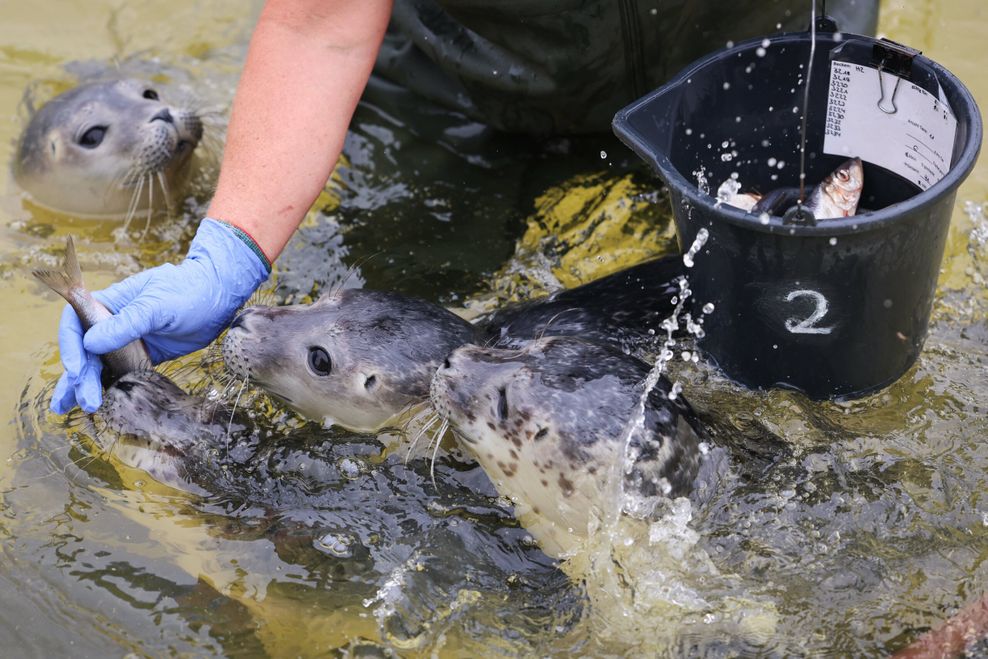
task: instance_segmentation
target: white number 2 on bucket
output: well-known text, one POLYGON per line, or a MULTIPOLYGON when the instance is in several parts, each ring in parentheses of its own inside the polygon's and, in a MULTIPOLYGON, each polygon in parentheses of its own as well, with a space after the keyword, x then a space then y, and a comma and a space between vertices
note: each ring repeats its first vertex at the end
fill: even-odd
POLYGON ((860 157, 867 162, 886 168, 917 184, 923 191, 945 177, 950 168, 957 122, 947 103, 914 84, 887 71, 843 61, 832 61, 824 149, 827 154, 860 157))

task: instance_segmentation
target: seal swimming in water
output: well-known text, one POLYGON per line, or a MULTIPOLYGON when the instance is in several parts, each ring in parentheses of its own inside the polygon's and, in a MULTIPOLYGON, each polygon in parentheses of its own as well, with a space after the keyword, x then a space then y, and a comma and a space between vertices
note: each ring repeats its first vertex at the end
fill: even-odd
POLYGON ((687 495, 700 466, 702 430, 693 411, 682 397, 670 397, 671 385, 663 376, 645 399, 642 428, 629 429, 650 369, 646 363, 611 347, 571 337, 548 337, 532 341, 518 351, 468 345, 456 349, 434 374, 430 395, 434 409, 448 422, 463 446, 475 456, 500 493, 514 501, 516 515, 549 556, 565 556, 581 537, 586 537, 591 511, 600 511, 611 478, 620 473, 624 489, 642 497, 687 495))
POLYGON ((154 87, 135 78, 85 83, 54 98, 36 112, 21 135, 14 164, 14 178, 37 204, 60 212, 89 217, 130 217, 139 211, 150 211, 166 203, 184 174, 191 155, 203 135, 202 121, 193 111, 165 102, 154 87), (160 187, 162 194, 156 194, 155 187, 160 187))
POLYGON ((438 305, 397 294, 359 289, 344 289, 323 296, 315 304, 275 307, 251 306, 236 317, 224 339, 222 351, 227 369, 237 378, 248 378, 301 414, 329 425, 337 424, 355 431, 370 432, 398 422, 404 411, 428 399, 430 378, 445 357, 456 347, 480 339, 474 326, 438 305))
POLYGON ((245 377, 304 416, 357 431, 375 431, 398 421, 404 411, 427 400, 432 376, 445 357, 457 347, 470 343, 517 347, 544 334, 579 337, 628 349, 655 340, 648 330, 656 327, 671 312, 683 266, 680 258, 663 258, 646 262, 573 289, 569 289, 532 302, 507 307, 473 325, 438 305, 406 296, 363 289, 346 289, 324 296, 312 305, 250 306, 237 317, 224 338, 222 352, 228 370, 237 378, 245 377))

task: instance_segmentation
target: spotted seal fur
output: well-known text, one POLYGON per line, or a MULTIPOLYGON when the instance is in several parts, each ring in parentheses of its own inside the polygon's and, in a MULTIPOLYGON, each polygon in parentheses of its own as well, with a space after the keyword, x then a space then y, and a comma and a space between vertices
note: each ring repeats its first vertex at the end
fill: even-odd
POLYGON ((19 140, 14 168, 15 179, 31 196, 35 203, 54 210, 79 216, 115 218, 163 206, 180 182, 193 151, 203 136, 203 123, 195 111, 163 101, 157 88, 146 82, 130 78, 84 83, 54 98, 39 109, 30 120, 19 140))
POLYGON ((611 347, 571 337, 549 337, 532 341, 518 351, 469 345, 456 349, 436 372, 430 390, 433 407, 445 418, 464 447, 474 455, 501 494, 513 500, 517 517, 548 554, 560 557, 571 551, 578 539, 586 537, 591 511, 600 511, 611 478, 622 473, 624 489, 643 497, 687 495, 700 466, 702 429, 692 409, 682 397, 670 398, 671 384, 662 377, 645 401, 642 429, 631 433, 626 448, 624 439, 643 392, 643 383, 650 370, 648 364, 611 347), (632 468, 624 469, 626 456, 632 468))
POLYGON ((516 348, 541 335, 575 336, 628 350, 654 340, 648 329, 656 327, 671 312, 683 265, 680 258, 664 258, 646 262, 577 288, 566 290, 532 302, 507 307, 473 325, 435 304, 402 295, 361 289, 347 289, 325 296, 313 304, 276 307, 256 306, 247 308, 235 320, 223 342, 223 356, 229 371, 237 378, 247 378, 306 417, 358 431, 375 431, 398 420, 403 410, 427 400, 432 376, 444 358, 455 348, 470 343, 516 348))

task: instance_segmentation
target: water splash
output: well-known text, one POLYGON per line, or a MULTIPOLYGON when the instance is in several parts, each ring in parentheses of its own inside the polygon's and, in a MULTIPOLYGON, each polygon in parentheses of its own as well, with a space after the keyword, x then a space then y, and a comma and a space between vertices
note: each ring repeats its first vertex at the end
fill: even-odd
POLYGON ((705 167, 701 165, 698 169, 692 172, 697 184, 698 189, 705 194, 709 194, 710 190, 710 186, 705 167))
MULTIPOLYGON (((684 313, 685 305, 692 294, 687 276, 680 276, 677 282, 679 293, 671 299, 675 306, 670 316, 663 320, 660 326, 665 332, 666 336, 655 362, 642 384, 642 392, 632 415, 627 424, 621 439, 622 459, 613 467, 609 482, 610 496, 606 499, 616 503, 610 509, 607 516, 610 529, 614 526, 628 503, 628 495, 624 489, 624 477, 631 473, 636 460, 635 450, 632 441, 636 434, 644 432, 645 408, 649 397, 666 370, 667 365, 676 356, 672 349, 676 347, 675 332, 680 329, 681 320, 688 332, 694 336, 702 337, 702 318, 695 321, 688 312, 684 313)), ((705 229, 701 229, 683 258, 687 267, 693 266, 695 256, 706 243, 710 233, 705 229)), ((670 396, 674 399, 681 391, 681 387, 673 386, 670 396)))
POLYGON ((707 229, 701 228, 698 232, 691 246, 683 256, 684 265, 688 268, 692 268, 694 265, 694 260, 696 255, 705 244, 709 237, 709 233, 707 229))
POLYGON ((737 173, 733 173, 730 178, 724 181, 718 188, 716 197, 718 204, 725 203, 730 204, 732 199, 739 193, 742 187, 738 179, 737 173))

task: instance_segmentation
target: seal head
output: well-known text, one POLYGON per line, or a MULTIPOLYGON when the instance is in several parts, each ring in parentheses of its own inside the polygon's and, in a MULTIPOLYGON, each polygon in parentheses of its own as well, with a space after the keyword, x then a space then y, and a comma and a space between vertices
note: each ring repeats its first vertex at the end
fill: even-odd
POLYGON ((593 510, 598 514, 615 476, 622 478, 624 491, 639 497, 680 496, 688 492, 700 465, 700 428, 694 413, 682 398, 669 399, 670 383, 663 377, 645 400, 643 424, 627 438, 630 422, 642 396, 649 365, 612 347, 568 337, 550 337, 533 341, 518 351, 466 345, 455 350, 437 371, 431 384, 431 400, 438 413, 447 419, 464 448, 473 453, 500 493, 514 501, 516 515, 549 555, 564 556, 587 531, 593 510))
POLYGON ((235 319, 222 344, 225 364, 235 377, 248 378, 305 417, 321 420, 327 425, 336 424, 359 432, 370 432, 398 422, 404 411, 428 400, 430 377, 453 349, 476 339, 474 326, 438 305, 392 293, 347 288, 325 296, 314 304, 276 307, 250 306, 235 319))
POLYGON ((202 137, 202 122, 195 112, 166 103, 154 86, 134 78, 83 84, 58 96, 43 106, 31 119, 20 138, 14 170, 15 179, 39 205, 61 212, 94 217, 122 217, 159 205, 176 188, 194 149, 202 137), (154 194, 162 187, 165 194, 154 194))

